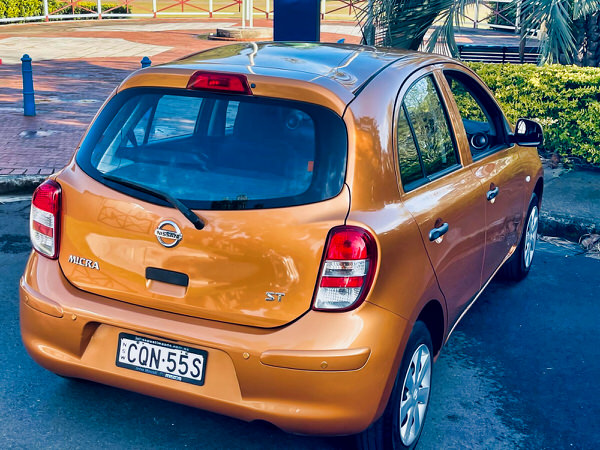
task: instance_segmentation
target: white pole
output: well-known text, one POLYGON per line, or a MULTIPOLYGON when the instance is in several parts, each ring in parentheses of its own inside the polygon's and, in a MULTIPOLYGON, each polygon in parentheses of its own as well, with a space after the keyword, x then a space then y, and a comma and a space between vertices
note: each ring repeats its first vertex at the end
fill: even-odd
POLYGON ((209 17, 211 17, 212 19, 213 13, 213 0, 209 0, 209 17))
POLYGON ((474 24, 474 28, 478 28, 479 16, 479 0, 477 0, 475 6, 475 13, 474 24))
POLYGON ((246 14, 246 0, 242 0, 242 6, 241 10, 242 14, 242 28, 245 28, 246 14))
POLYGON ((270 12, 270 1, 268 0, 266 0, 266 4, 265 8, 266 12, 266 18, 269 18, 270 12))
POLYGON ((152 10, 154 18, 158 17, 157 16, 157 9, 156 0, 152 0, 152 10))
POLYGON ((254 16, 253 9, 253 0, 249 0, 248 4, 249 10, 249 20, 250 28, 253 28, 253 14, 254 16))
POLYGON ((97 0, 97 8, 98 18, 101 19, 102 17, 102 7, 101 0, 97 0))
POLYGON ((49 19, 48 2, 48 0, 43 0, 44 14, 46 21, 50 20, 49 19))
POLYGON ((323 20, 326 12, 326 0, 321 0, 321 13, 323 20))
POLYGON ((521 19, 521 10, 522 2, 523 1, 519 0, 517 4, 517 8, 515 26, 515 33, 518 34, 520 33, 521 19))

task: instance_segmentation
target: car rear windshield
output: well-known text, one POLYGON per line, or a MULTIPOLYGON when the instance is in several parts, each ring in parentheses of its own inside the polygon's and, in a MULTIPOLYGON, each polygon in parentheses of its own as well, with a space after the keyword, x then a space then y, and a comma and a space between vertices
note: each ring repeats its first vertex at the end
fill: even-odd
POLYGON ((119 93, 105 106, 84 140, 76 158, 78 165, 93 178, 129 195, 158 204, 163 202, 147 194, 103 179, 103 173, 165 193, 180 200, 192 209, 249 209, 291 206, 322 201, 338 195, 344 183, 347 154, 347 133, 342 119, 329 109, 313 104, 279 99, 206 93, 174 89, 134 88, 119 93))

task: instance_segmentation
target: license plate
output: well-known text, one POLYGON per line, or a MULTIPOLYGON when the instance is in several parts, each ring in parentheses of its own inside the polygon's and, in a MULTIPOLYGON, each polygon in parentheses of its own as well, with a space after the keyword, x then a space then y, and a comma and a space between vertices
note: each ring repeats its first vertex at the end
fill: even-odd
POLYGON ((116 360, 116 366, 171 379, 203 386, 208 353, 205 351, 125 333, 120 332, 116 360))

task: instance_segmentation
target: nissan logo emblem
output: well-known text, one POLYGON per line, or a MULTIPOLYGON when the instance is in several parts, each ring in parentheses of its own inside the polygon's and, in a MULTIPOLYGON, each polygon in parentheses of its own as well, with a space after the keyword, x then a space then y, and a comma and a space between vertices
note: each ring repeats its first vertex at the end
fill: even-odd
POLYGON ((165 220, 160 223, 154 233, 157 238, 158 242, 165 247, 170 248, 175 247, 182 240, 183 236, 180 229, 177 224, 169 220, 165 220))

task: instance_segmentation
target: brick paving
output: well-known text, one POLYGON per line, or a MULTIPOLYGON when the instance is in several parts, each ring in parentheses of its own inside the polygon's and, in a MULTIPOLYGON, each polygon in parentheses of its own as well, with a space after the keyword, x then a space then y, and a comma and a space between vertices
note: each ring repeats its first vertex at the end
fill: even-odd
POLYGON ((90 121, 103 101, 120 81, 139 65, 133 62, 105 61, 96 64, 85 61, 51 61, 35 63, 36 117, 23 117, 20 67, 16 65, 0 65, 0 79, 3 83, 0 89, 0 175, 47 175, 66 165, 90 121))
MULTIPOLYGON (((134 51, 127 57, 97 57, 91 50, 88 57, 76 59, 62 59, 69 54, 64 49, 48 48, 46 53, 40 47, 40 36, 50 45, 57 38, 71 38, 74 52, 81 38, 93 39, 96 46, 101 46, 105 38, 126 40, 133 45, 129 46, 137 51, 139 43, 167 49, 151 56, 153 64, 167 62, 185 55, 228 43, 198 38, 226 22, 232 23, 236 20, 114 20, 6 25, 0 26, 0 52, 9 48, 1 46, 4 39, 12 46, 16 38, 22 39, 24 48, 28 42, 36 42, 35 54, 48 60, 34 60, 33 66, 37 116, 23 117, 21 69, 13 47, 12 53, 0 67, 0 175, 49 175, 67 164, 91 120, 111 91, 129 74, 140 67, 140 52, 134 51)), ((322 33, 322 41, 333 42, 343 38, 356 44, 359 40, 351 26, 336 25, 331 30, 337 33, 322 33)), ((272 21, 255 20, 255 26, 272 26, 272 21)))
MULTIPOLYGON (((167 62, 198 51, 226 44, 227 42, 208 40, 204 36, 218 27, 237 24, 236 19, 164 19, 81 21, 0 25, 0 58, 5 60, 0 66, 0 175, 48 175, 65 166, 70 159, 88 125, 102 103, 114 88, 129 74, 140 67, 140 55, 148 53, 154 64, 167 62), (37 116, 23 117, 22 85, 19 60, 21 53, 31 52, 35 57, 33 66, 37 116), (68 55, 79 57, 67 59, 68 55), (114 46, 115 41, 123 45, 114 46)), ((322 22, 321 41, 334 43, 343 37, 348 43, 359 43, 358 29, 352 23, 336 22, 322 22)), ((518 37, 479 30, 465 30, 456 40, 460 43, 491 43, 502 45, 518 43, 518 37)), ((272 27, 272 21, 256 18, 255 27, 272 27)))

